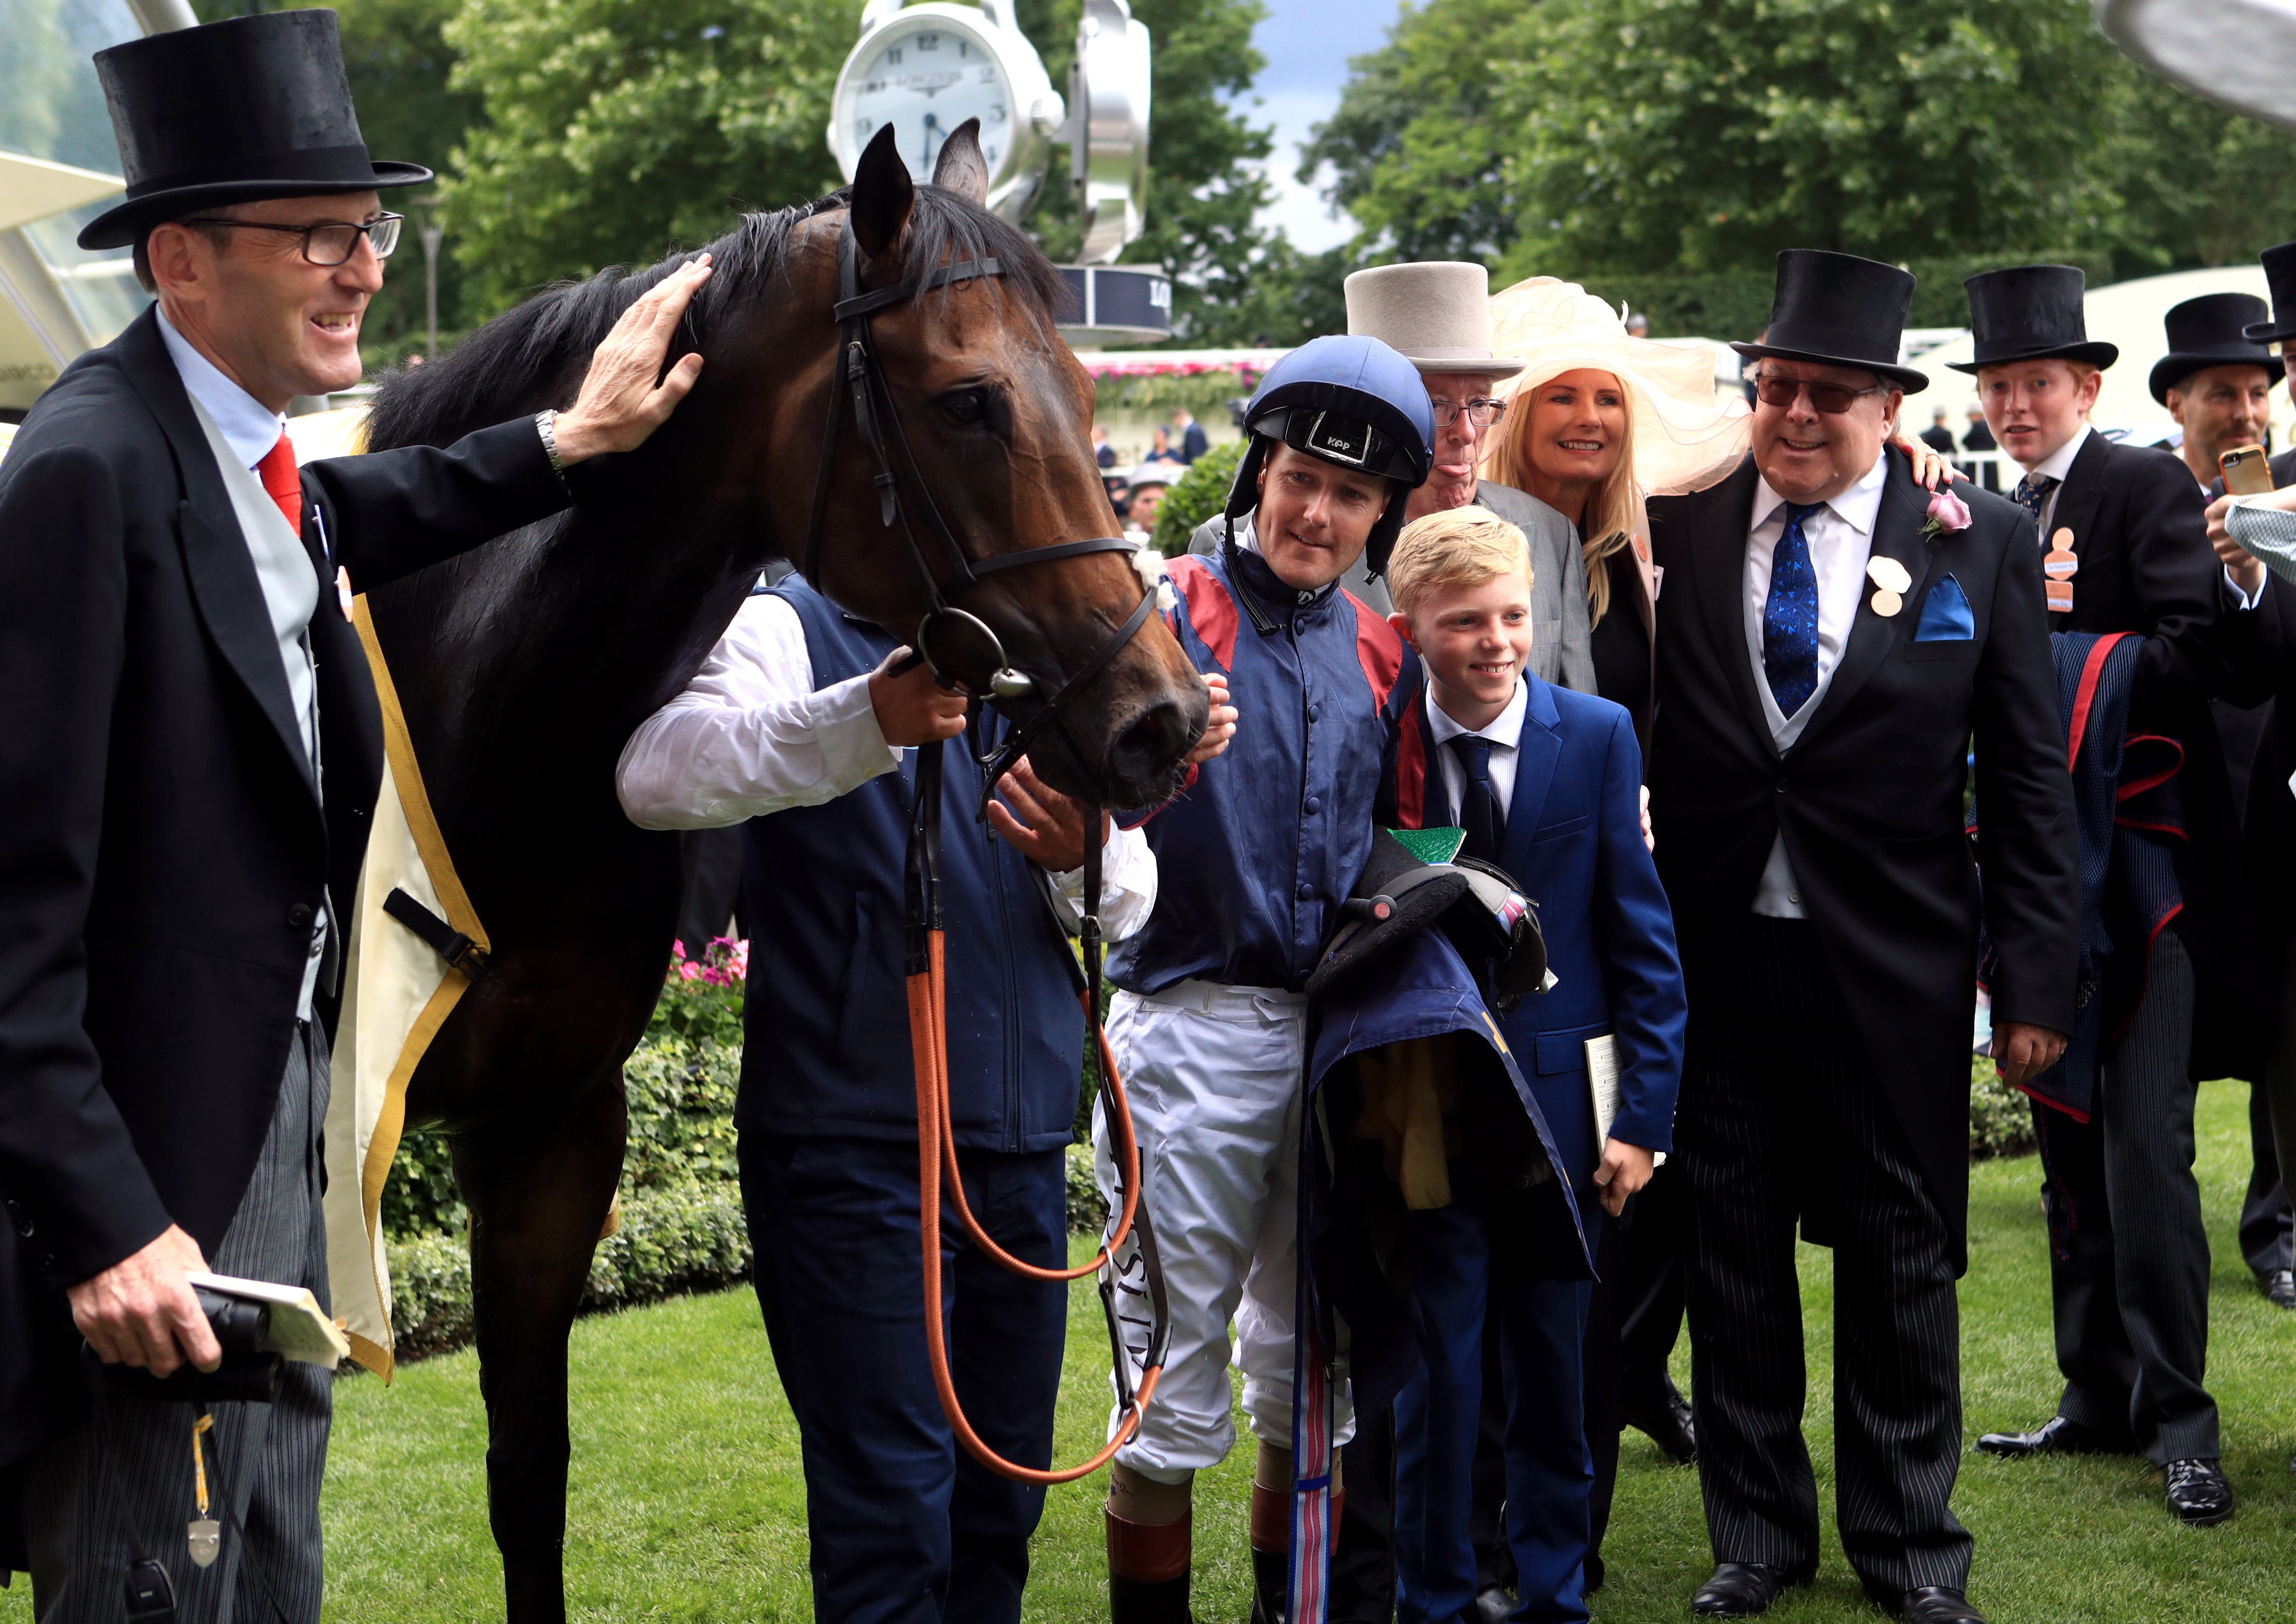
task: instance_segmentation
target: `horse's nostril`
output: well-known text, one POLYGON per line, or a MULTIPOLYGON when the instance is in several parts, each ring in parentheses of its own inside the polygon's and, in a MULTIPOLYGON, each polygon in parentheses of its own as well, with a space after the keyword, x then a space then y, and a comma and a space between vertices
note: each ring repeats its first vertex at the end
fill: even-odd
POLYGON ((1152 705, 1119 733, 1110 753, 1115 777, 1133 784, 1145 784, 1168 769, 1186 750, 1198 730, 1200 718, 1190 718, 1186 706, 1177 699, 1167 699, 1152 705))

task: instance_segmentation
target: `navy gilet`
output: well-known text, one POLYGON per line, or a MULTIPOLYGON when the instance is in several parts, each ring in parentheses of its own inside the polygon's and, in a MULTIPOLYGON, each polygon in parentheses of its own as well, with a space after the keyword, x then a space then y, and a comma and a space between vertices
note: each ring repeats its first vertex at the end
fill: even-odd
MULTIPOLYGON (((736 1126, 779 1133, 913 1140, 916 1107, 904 969, 904 863, 917 752, 906 751, 902 766, 832 801, 751 819, 745 826, 743 918, 750 933, 744 1050, 736 1126)), ((941 859, 945 922, 949 1068, 955 1136, 961 1146, 1004 1152, 1044 1152, 1070 1143, 1078 1098, 1086 1026, 1067 967, 1072 951, 1018 853, 974 816, 981 775, 959 739, 946 744, 941 859)), ((793 576, 771 591, 793 607, 802 624, 816 690, 871 671, 898 644, 874 626, 851 618, 793 576)))

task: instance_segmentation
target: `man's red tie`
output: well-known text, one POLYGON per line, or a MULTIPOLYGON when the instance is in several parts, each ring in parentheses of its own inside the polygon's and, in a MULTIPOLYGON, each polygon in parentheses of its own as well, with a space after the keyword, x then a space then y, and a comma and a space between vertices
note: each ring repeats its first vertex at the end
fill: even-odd
POLYGON ((264 488, 283 514, 291 530, 300 537, 301 493, 299 472, 291 439, 283 430, 278 439, 255 468, 264 488))

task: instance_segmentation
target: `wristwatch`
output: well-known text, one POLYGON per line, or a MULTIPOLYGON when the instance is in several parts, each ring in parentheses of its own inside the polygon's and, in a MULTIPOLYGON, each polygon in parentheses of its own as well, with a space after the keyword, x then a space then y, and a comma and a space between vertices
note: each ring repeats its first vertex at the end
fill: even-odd
POLYGON ((535 421, 548 461, 554 473, 563 480, 564 470, 554 434, 554 421, 556 414, 554 409, 546 409, 536 414, 535 421))

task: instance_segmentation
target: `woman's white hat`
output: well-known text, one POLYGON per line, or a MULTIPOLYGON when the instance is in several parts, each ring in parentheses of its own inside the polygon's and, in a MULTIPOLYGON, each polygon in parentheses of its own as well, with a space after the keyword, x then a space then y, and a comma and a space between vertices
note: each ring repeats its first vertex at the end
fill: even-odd
POLYGON ((1343 283, 1349 335, 1374 337, 1397 350, 1423 372, 1479 373, 1496 378, 1513 374, 1521 367, 1521 357, 1493 353, 1488 275, 1482 265, 1467 262, 1427 262, 1373 267, 1350 274, 1343 283))
POLYGON ((1730 473, 1749 449, 1751 411, 1742 398, 1718 401, 1710 342, 1663 342, 1629 336, 1620 314, 1576 284, 1540 275, 1516 283, 1488 299, 1490 342, 1523 357, 1521 370, 1494 392, 1513 401, 1563 373, 1598 369, 1617 375, 1627 391, 1634 418, 1635 481, 1646 496, 1703 489, 1730 473))

